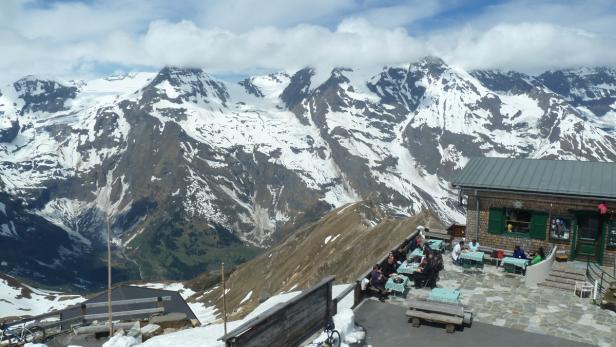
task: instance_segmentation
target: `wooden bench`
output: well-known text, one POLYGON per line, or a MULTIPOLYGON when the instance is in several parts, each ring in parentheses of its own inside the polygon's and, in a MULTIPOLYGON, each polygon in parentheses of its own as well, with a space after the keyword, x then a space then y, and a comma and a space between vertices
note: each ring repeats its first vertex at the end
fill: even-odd
POLYGON ((413 327, 419 327, 422 320, 430 322, 445 324, 447 333, 453 333, 456 326, 470 326, 472 323, 472 313, 469 311, 465 311, 463 306, 455 304, 444 303, 417 299, 409 300, 409 308, 406 312, 406 316, 409 317, 409 321, 413 327))

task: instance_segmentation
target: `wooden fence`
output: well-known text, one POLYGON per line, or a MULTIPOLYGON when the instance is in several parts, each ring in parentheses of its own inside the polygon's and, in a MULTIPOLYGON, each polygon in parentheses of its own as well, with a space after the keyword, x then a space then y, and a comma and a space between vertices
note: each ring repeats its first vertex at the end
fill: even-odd
MULTIPOLYGON (((311 288, 306 290, 286 303, 277 305, 264 312, 258 316, 246 322, 221 338, 227 347, 268 346, 297 346, 311 336, 323 328, 325 324, 336 312, 335 302, 332 298, 332 286, 335 278, 330 275, 311 288)), ((342 299, 340 295, 337 299, 342 299)))

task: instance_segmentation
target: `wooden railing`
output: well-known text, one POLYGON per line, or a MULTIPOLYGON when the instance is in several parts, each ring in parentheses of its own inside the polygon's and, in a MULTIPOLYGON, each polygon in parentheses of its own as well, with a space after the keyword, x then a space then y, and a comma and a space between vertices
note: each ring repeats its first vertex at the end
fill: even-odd
POLYGON ((277 305, 241 325, 221 338, 227 347, 243 346, 297 346, 324 327, 326 322, 335 314, 336 308, 332 299, 332 287, 335 277, 329 276, 311 288, 306 290, 286 303, 277 305))
POLYGON ((600 302, 607 293, 609 289, 610 283, 616 282, 616 277, 608 273, 602 269, 600 265, 590 260, 590 256, 587 260, 586 273, 587 278, 590 283, 594 284, 596 283, 597 292, 596 294, 597 302, 600 302))

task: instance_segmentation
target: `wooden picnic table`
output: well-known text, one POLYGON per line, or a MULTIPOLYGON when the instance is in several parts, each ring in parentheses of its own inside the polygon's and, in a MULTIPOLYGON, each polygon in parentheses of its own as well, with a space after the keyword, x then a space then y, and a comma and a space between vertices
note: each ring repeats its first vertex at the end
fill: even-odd
POLYGON ((524 274, 526 270, 527 265, 529 264, 530 260, 510 257, 505 257, 503 260, 502 264, 505 271, 511 273, 517 273, 524 274))
POLYGON ((460 256, 462 263, 463 267, 468 269, 469 268, 473 267, 473 266, 477 268, 483 268, 484 252, 480 252, 478 251, 476 252, 462 252, 460 256))
POLYGON ((472 313, 468 311, 465 311, 463 306, 455 304, 417 299, 411 299, 408 303, 410 308, 406 311, 406 315, 414 327, 419 327, 422 321, 441 323, 446 324, 446 331, 449 333, 454 333, 455 327, 465 325, 470 326, 472 323, 472 313))
POLYGON ((409 281, 408 277, 404 276, 393 276, 389 278, 388 279, 385 285, 385 288, 394 292, 401 293, 399 294, 404 294, 406 290, 406 286, 409 281), (402 282, 400 283, 396 283, 394 282, 394 278, 402 278, 402 282))

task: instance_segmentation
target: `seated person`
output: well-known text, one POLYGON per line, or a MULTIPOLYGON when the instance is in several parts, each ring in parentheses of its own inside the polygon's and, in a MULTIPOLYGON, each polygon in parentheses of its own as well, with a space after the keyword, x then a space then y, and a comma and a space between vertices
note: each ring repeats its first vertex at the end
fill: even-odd
POLYGON ((429 243, 425 243, 423 247, 423 252, 425 257, 426 256, 431 253, 433 253, 433 251, 428 244, 429 243))
POLYGON ((453 260, 454 264, 461 265, 461 261, 460 256, 464 247, 464 241, 460 241, 459 243, 454 246, 453 250, 451 255, 453 260))
POLYGON ((514 248, 513 256, 514 258, 523 259, 527 259, 527 257, 523 249, 518 245, 517 244, 514 248))
POLYGON ((424 246, 427 242, 425 235, 421 232, 418 237, 418 242, 419 240, 418 246, 422 248, 422 250, 424 246))
POLYGON ((538 251, 532 255, 531 265, 534 265, 540 262, 544 259, 545 259, 545 255, 544 252, 543 247, 539 247, 538 251))
POLYGON ((412 252, 416 247, 417 249, 417 236, 413 236, 410 240, 407 246, 407 252, 412 252))
POLYGON ((399 248, 393 251, 394 257, 396 261, 400 263, 406 260, 407 253, 406 248, 405 246, 401 245, 399 248))
POLYGON ((387 280, 383 274, 381 268, 380 264, 374 264, 370 277, 370 285, 377 290, 377 295, 379 296, 379 300, 383 300, 386 298, 387 294, 385 287, 385 284, 387 280))
POLYGON ((382 274, 386 277, 391 277, 392 275, 396 275, 396 272, 398 265, 396 262, 394 255, 390 251, 390 253, 387 258, 380 266, 381 266, 382 274))
POLYGON ((431 279, 435 272, 434 261, 434 255, 430 252, 413 275, 413 279, 415 287, 417 288, 423 285, 427 281, 431 279))
POLYGON ((426 245, 424 245, 423 254, 424 252, 424 254, 419 261, 420 264, 424 262, 427 258, 428 260, 428 256, 433 253, 431 248, 426 245))
POLYGON ((480 245, 479 244, 476 240, 477 239, 473 239, 469 245, 468 246, 470 251, 475 252, 477 252, 480 245))

